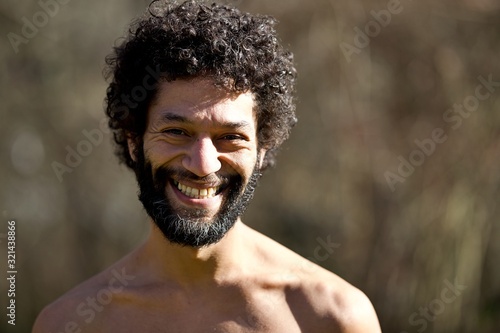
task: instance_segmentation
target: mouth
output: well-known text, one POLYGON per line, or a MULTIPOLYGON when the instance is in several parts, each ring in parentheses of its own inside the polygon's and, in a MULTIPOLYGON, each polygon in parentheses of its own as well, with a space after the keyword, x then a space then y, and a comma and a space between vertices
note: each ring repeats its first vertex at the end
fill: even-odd
POLYGON ((188 197, 195 199, 207 199, 212 198, 218 195, 223 190, 222 186, 210 187, 205 187, 201 188, 191 187, 180 182, 173 180, 174 186, 182 193, 188 197))

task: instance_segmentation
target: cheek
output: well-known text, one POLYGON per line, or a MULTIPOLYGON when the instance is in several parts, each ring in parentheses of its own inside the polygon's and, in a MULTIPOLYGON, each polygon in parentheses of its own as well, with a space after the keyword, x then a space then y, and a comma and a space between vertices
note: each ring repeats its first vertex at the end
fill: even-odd
POLYGON ((144 153, 147 158, 151 161, 153 165, 160 165, 168 163, 176 158, 176 157, 181 155, 181 151, 172 146, 160 141, 154 142, 144 142, 144 153))
POLYGON ((257 154, 240 153, 236 153, 233 157, 232 155, 231 163, 228 163, 229 167, 230 165, 234 171, 241 175, 245 179, 249 179, 254 169, 257 162, 257 154))

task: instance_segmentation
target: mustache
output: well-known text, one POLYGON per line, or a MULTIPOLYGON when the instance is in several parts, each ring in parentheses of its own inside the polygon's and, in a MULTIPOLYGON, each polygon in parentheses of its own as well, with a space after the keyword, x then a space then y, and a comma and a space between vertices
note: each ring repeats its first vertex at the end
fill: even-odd
POLYGON ((219 173, 215 173, 201 177, 193 173, 188 170, 182 169, 177 169, 169 167, 161 166, 156 169, 153 176, 155 183, 163 187, 165 185, 169 178, 173 179, 178 182, 187 181, 199 183, 207 184, 214 187, 217 186, 223 186, 230 183, 233 179, 239 178, 237 174, 235 175, 228 175, 219 173))

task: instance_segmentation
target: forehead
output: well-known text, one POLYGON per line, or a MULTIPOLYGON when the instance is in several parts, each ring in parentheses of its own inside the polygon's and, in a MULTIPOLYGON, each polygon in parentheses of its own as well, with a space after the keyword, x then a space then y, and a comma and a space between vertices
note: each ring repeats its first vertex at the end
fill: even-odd
POLYGON ((159 85, 157 94, 149 109, 148 116, 148 122, 155 122, 164 119, 166 114, 175 115, 187 119, 191 122, 208 124, 213 123, 241 122, 244 121, 255 125, 254 102, 253 94, 249 92, 239 94, 233 93, 229 93, 225 90, 215 86, 211 80, 200 78, 187 80, 177 80, 170 82, 163 82, 159 85))

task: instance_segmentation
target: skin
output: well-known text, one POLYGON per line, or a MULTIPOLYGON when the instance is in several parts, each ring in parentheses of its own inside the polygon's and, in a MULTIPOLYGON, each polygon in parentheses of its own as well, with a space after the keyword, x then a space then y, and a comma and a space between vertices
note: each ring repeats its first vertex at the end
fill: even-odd
MULTIPOLYGON (((240 219, 219 243, 200 248, 182 247, 167 241, 151 220, 150 236, 141 246, 103 272, 78 286, 44 309, 35 323, 33 333, 77 332, 183 332, 255 332, 292 333, 299 332, 316 333, 335 332, 354 333, 381 332, 377 317, 369 299, 360 291, 336 275, 314 264, 247 226, 240 219), (119 282, 115 277, 115 272, 126 272, 127 280, 119 282), (100 297, 102 302, 88 303, 100 297)), ((145 155, 153 162, 153 166, 167 165, 186 169, 201 177, 217 172, 241 174, 246 182, 257 162, 257 149, 253 94, 229 95, 217 88, 207 79, 194 79, 189 81, 180 80, 162 84, 157 97, 149 111, 144 143, 145 155)), ((216 213, 225 192, 212 199, 189 199, 169 184, 165 193, 179 208, 205 208, 207 222, 216 213)), ((208 184, 191 183, 190 186, 202 188, 208 184)))

